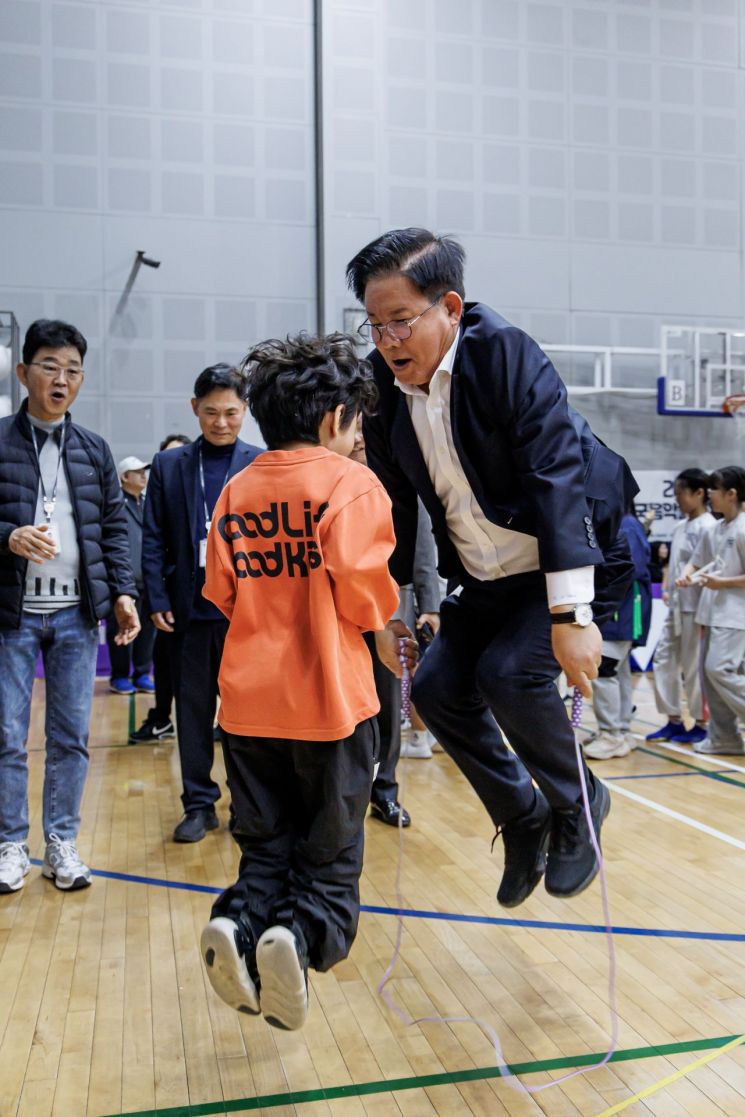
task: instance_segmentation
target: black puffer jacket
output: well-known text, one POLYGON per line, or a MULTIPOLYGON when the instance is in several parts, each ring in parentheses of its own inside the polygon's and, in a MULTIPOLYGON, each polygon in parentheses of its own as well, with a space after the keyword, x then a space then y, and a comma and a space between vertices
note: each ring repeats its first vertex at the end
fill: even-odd
MULTIPOLYGON (((71 495, 80 551, 81 607, 93 623, 109 614, 114 600, 121 594, 137 595, 130 561, 127 525, 122 493, 108 444, 100 436, 73 423, 69 414, 65 417, 64 466, 71 495)), ((28 562, 9 551, 8 540, 14 528, 34 523, 39 483, 39 471, 24 402, 18 414, 0 420, 0 629, 20 626, 28 562)))

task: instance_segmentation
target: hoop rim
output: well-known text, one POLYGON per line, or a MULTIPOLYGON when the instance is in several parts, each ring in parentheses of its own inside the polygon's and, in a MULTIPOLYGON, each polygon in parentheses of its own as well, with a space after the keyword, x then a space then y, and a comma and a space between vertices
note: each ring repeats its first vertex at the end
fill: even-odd
POLYGON ((742 416, 745 417, 745 393, 735 393, 725 398, 722 405, 722 411, 734 417, 738 415, 742 410, 742 416))

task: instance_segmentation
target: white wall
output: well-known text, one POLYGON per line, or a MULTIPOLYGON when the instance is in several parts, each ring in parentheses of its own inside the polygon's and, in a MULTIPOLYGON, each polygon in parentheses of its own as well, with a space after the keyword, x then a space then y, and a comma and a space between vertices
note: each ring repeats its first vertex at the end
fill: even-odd
MULTIPOLYGON (((743 323, 744 0, 324 0, 326 325, 337 329, 353 297, 344 289, 344 265, 359 248, 387 228, 414 223, 460 235, 469 253, 468 290, 543 341, 655 346, 662 322, 743 323)), ((0 307, 15 310, 23 329, 39 314, 72 318, 90 338, 89 373, 75 415, 110 438, 117 453, 148 455, 168 428, 194 429, 187 402, 196 373, 217 359, 235 360, 257 339, 315 325, 312 0, 2 0, 0 43, 0 307), (111 328, 112 313, 138 248, 163 261, 160 270, 142 269, 124 321, 111 328)), ((714 420, 657 420, 652 401, 615 406, 582 400, 581 409, 640 469, 689 452, 700 439, 716 453, 727 426, 714 420)))
MULTIPOLYGON (((389 227, 416 224, 459 235, 468 250, 467 296, 490 303, 542 342, 657 346, 662 323, 741 324, 745 302, 743 275, 743 135, 745 104, 742 56, 745 0, 328 0, 325 30, 328 64, 325 76, 327 149, 328 325, 338 324, 342 307, 355 305, 343 282, 343 266, 362 245, 389 227)), ((657 418, 654 401, 591 401, 584 397, 577 406, 642 469, 669 452, 679 458, 696 450, 691 441, 734 443, 734 423, 657 418)))
POLYGON ((241 358, 251 342, 315 323, 311 0, 76 0, 2 0, 0 47, 0 307, 14 310, 23 329, 38 316, 62 317, 78 324, 91 343, 86 382, 74 410, 77 419, 109 437, 116 454, 150 455, 168 429, 196 431, 188 400, 195 377, 208 363, 241 358), (159 270, 141 269, 124 318, 112 327, 112 315, 138 248, 163 262, 159 270))

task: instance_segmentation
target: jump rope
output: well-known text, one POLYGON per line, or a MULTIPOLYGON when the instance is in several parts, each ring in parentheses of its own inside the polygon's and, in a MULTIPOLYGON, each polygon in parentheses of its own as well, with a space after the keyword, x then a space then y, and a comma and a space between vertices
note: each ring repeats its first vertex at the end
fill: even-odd
MULTIPOLYGON (((429 1023, 471 1023, 476 1025, 489 1040, 493 1046, 500 1075, 514 1090, 531 1095, 562 1084, 573 1078, 605 1066, 612 1058, 618 1047, 619 1020, 616 1001, 616 954, 609 907, 607 883, 602 855, 593 825, 584 765, 578 736, 583 706, 583 696, 576 687, 573 693, 570 721, 574 732, 575 751, 582 793, 583 806, 598 867, 609 959, 608 988, 611 1039, 608 1051, 600 1061, 573 1071, 542 1085, 528 1087, 513 1073, 503 1054, 499 1035, 489 1023, 471 1015, 457 1016, 444 1016, 438 1015, 413 1017, 397 1005, 387 987, 399 958, 404 928, 403 913, 405 902, 401 889, 401 879, 404 853, 402 819, 399 814, 399 844, 395 883, 397 909, 397 927, 393 956, 377 987, 377 992, 392 1012, 407 1026, 429 1023)), ((403 653, 405 641, 401 641, 399 647, 402 666, 402 711, 405 719, 411 716, 411 677, 403 653)), ((402 781, 402 799, 405 786, 405 765, 402 781)))

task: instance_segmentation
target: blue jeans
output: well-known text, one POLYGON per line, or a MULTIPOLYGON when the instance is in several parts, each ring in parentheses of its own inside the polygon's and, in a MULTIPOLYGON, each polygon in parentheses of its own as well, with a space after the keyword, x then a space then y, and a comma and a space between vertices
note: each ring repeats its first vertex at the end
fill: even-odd
POLYGON ((52 832, 65 840, 76 839, 80 823, 80 807, 88 766, 88 733, 97 655, 98 632, 77 606, 45 614, 23 613, 19 630, 0 629, 0 841, 24 842, 29 832, 27 742, 30 718, 32 691, 38 653, 42 652, 46 682, 46 707, 45 714, 46 758, 43 797, 43 828, 46 841, 52 832))

